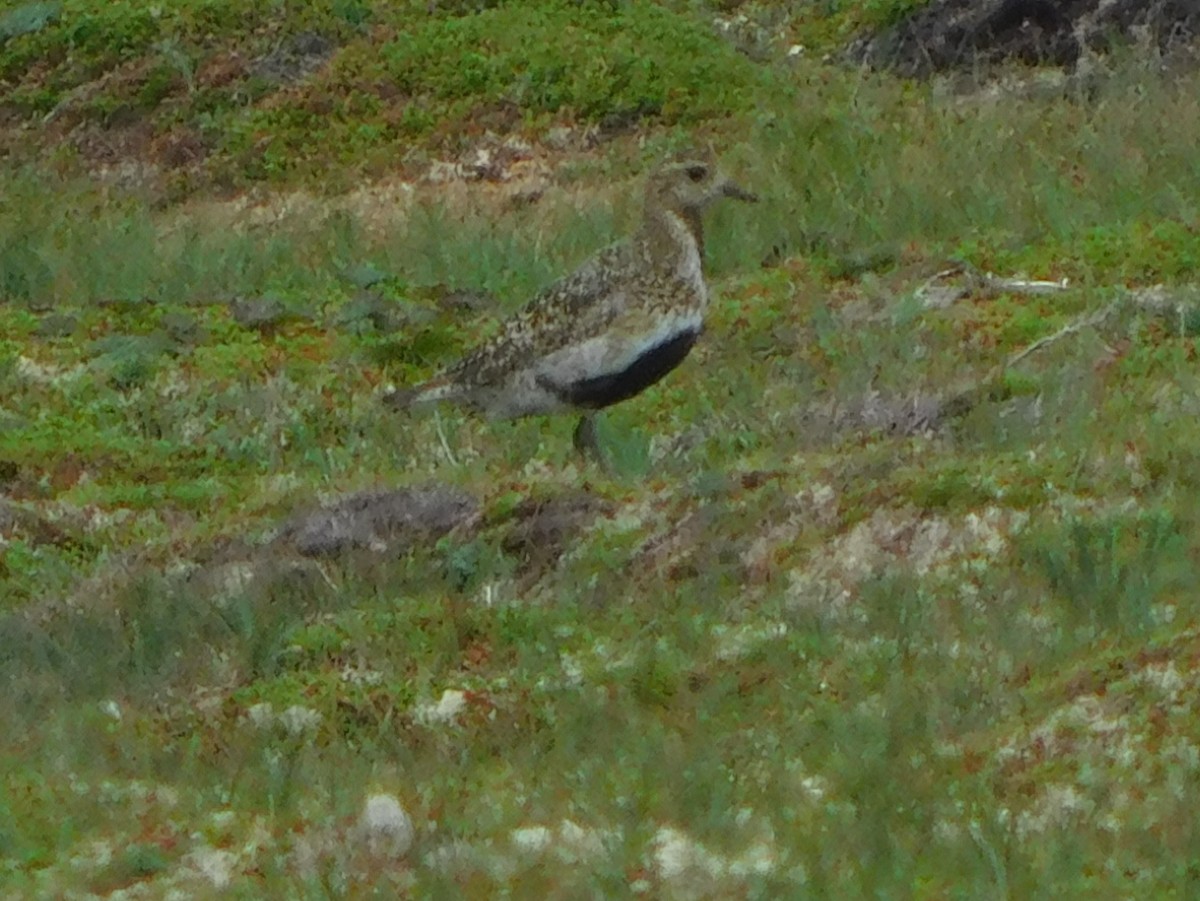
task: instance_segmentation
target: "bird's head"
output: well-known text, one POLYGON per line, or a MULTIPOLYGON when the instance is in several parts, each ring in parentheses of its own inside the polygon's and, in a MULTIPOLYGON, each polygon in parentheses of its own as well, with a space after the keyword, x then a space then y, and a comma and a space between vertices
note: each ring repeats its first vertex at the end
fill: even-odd
POLYGON ((727 197, 749 202, 757 202, 757 196, 734 183, 721 170, 711 151, 684 155, 667 162, 656 169, 647 181, 647 207, 693 216, 720 198, 727 197))

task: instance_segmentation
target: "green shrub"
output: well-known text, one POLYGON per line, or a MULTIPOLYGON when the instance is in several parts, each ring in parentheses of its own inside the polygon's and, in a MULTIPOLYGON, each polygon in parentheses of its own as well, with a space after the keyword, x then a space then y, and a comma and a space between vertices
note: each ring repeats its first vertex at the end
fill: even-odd
POLYGON ((615 9, 593 4, 552 3, 505 6, 458 18, 428 18, 380 45, 359 42, 346 47, 308 90, 241 114, 233 123, 225 150, 242 160, 251 178, 273 178, 325 164, 330 155, 349 161, 422 137, 448 138, 478 131, 481 115, 496 114, 509 125, 539 125, 554 119, 624 127, 647 117, 668 124, 693 124, 747 108, 752 87, 768 77, 700 22, 653 4, 633 4, 615 9))

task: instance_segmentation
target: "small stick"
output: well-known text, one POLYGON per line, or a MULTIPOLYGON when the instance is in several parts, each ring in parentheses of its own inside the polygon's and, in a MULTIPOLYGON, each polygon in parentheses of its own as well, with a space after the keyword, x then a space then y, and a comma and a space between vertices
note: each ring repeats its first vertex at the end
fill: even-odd
POLYGON ((446 457, 452 465, 457 466, 458 462, 449 445, 444 432, 440 415, 436 409, 434 410, 435 426, 441 447, 446 457))
POLYGON ((1069 323, 1053 334, 1039 339, 1020 351, 1011 356, 1007 362, 1001 367, 1001 371, 1012 367, 1029 356, 1055 343, 1086 328, 1098 326, 1110 317, 1121 305, 1121 301, 1114 301, 1106 307, 1090 315, 1079 318, 1069 323))
POLYGON ((1069 281, 1065 278, 1060 281, 1036 280, 1000 277, 987 272, 982 279, 986 287, 1001 292, 1009 292, 1028 295, 1041 295, 1057 293, 1068 289, 1069 281))
POLYGON ((1099 326, 1121 307, 1123 300, 1116 300, 1097 312, 1078 318, 1051 335, 1042 338, 1010 356, 1006 362, 996 365, 983 377, 968 387, 957 392, 949 397, 943 405, 947 417, 960 417, 971 411, 997 384, 1006 372, 1030 356, 1086 328, 1099 326))

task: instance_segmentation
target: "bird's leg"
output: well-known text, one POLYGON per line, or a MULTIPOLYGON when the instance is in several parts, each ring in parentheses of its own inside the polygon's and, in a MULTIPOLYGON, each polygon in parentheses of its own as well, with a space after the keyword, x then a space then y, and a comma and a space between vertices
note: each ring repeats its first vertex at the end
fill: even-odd
POLYGON ((573 443, 576 450, 581 456, 600 456, 594 414, 587 413, 581 416, 573 435, 573 443))
POLYGON ((581 418, 574 432, 573 441, 576 451, 585 458, 591 457, 606 470, 610 468, 607 459, 602 450, 599 443, 596 426, 595 413, 585 413, 581 418))

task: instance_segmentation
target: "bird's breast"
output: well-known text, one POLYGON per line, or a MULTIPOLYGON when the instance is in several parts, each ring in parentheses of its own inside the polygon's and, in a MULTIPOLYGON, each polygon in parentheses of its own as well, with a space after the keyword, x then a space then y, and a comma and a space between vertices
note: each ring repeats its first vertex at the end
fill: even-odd
POLYGON ((701 322, 697 319, 672 331, 661 333, 633 349, 613 368, 556 385, 555 390, 564 401, 572 406, 593 409, 603 408, 635 396, 659 381, 685 359, 698 339, 701 329, 701 322))

